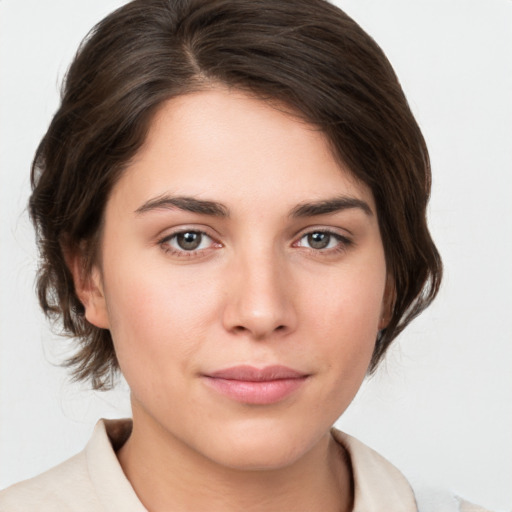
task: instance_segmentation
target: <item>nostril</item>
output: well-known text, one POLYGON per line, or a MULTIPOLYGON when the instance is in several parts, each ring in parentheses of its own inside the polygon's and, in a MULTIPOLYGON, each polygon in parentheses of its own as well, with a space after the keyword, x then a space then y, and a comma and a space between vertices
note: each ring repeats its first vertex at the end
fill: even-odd
POLYGON ((251 329, 242 325, 237 325, 232 328, 232 333, 242 334, 246 333, 251 332, 258 337, 265 336, 271 332, 279 332, 286 331, 287 327, 283 324, 281 324, 274 328, 275 329, 264 330, 264 332, 258 332, 258 329, 251 329))

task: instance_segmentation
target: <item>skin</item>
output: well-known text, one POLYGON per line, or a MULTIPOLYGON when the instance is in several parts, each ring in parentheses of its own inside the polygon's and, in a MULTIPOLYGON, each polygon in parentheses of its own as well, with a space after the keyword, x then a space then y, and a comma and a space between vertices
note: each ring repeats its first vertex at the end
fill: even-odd
POLYGON ((150 510, 266 510, 351 510, 353 498, 350 468, 340 447, 333 441, 329 429, 352 401, 365 376, 379 328, 385 327, 390 291, 374 200, 370 191, 334 158, 322 133, 295 117, 247 95, 220 87, 172 99, 161 107, 153 121, 147 139, 114 188, 106 206, 100 258, 88 280, 75 279, 90 322, 111 331, 120 367, 131 389, 134 427, 130 438, 118 453, 119 461, 142 502, 150 510), (204 374, 242 364, 260 368, 279 363, 307 375, 296 390, 274 404, 251 404, 228 397, 209 386, 204 374), (178 196, 222 204, 219 212, 190 212, 178 196), (197 250, 181 249, 176 232, 190 232, 203 238, 197 250), (338 206, 328 214, 301 206, 335 199, 338 206), (319 239, 329 242, 324 249, 310 243, 319 239))

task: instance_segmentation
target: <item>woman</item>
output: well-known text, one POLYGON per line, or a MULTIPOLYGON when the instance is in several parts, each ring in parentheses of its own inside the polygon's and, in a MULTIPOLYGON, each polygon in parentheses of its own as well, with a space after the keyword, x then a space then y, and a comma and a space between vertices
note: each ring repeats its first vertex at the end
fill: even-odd
POLYGON ((119 367, 131 388, 133 421, 100 422, 86 450, 54 470, 4 492, 0 503, 7 511, 38 506, 38 510, 102 510, 241 510, 416 510, 415 494, 398 470, 356 440, 330 429, 355 395, 366 373, 374 370, 396 335, 435 298, 441 276, 440 259, 426 227, 425 212, 431 184, 427 149, 391 67, 377 45, 344 13, 322 1, 208 1, 152 1, 134 1, 105 19, 82 47, 68 74, 62 104, 35 156, 30 212, 38 230, 43 263, 38 284, 42 308, 81 343, 70 363, 77 378, 91 381, 96 390, 108 386, 119 367))

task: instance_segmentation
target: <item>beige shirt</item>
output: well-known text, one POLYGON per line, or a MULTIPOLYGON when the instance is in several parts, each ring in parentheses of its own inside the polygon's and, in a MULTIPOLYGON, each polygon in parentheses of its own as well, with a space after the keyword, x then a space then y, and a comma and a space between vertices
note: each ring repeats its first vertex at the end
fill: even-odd
MULTIPOLYGON (((102 420, 97 423, 92 437, 83 451, 52 469, 32 479, 16 484, 0 493, 0 512, 147 512, 123 472, 115 453, 127 439, 131 431, 131 420, 102 420)), ((348 452, 353 470, 355 496, 353 512, 418 512, 413 491, 404 476, 389 462, 370 448, 347 434, 334 430, 333 434, 335 438, 348 452)), ((485 510, 460 501, 462 512, 485 512, 485 510)))

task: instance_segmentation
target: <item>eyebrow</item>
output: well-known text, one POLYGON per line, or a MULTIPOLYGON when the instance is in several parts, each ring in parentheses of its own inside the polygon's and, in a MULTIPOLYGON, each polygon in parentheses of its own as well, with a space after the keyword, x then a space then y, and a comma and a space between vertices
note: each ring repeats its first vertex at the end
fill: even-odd
POLYGON ((353 197, 342 196, 330 199, 304 203, 300 204, 293 208, 290 215, 296 218, 309 217, 321 215, 325 215, 349 209, 359 209, 369 216, 373 216, 373 212, 369 205, 364 201, 353 197))
MULTIPOLYGON (((202 200, 186 196, 176 196, 164 195, 147 201, 135 211, 137 215, 156 210, 171 210, 178 209, 189 212, 225 218, 229 216, 229 209, 221 203, 207 200, 202 200)), ((367 203, 359 199, 352 197, 341 196, 340 197, 312 202, 301 203, 291 210, 290 216, 296 218, 300 218, 331 214, 344 210, 357 208, 361 210, 370 217, 374 214, 367 203)))
POLYGON ((217 202, 197 199, 192 197, 182 196, 174 196, 164 195, 147 201, 134 212, 140 214, 156 210, 171 210, 178 209, 194 213, 220 217, 229 217, 229 209, 224 205, 217 202))

